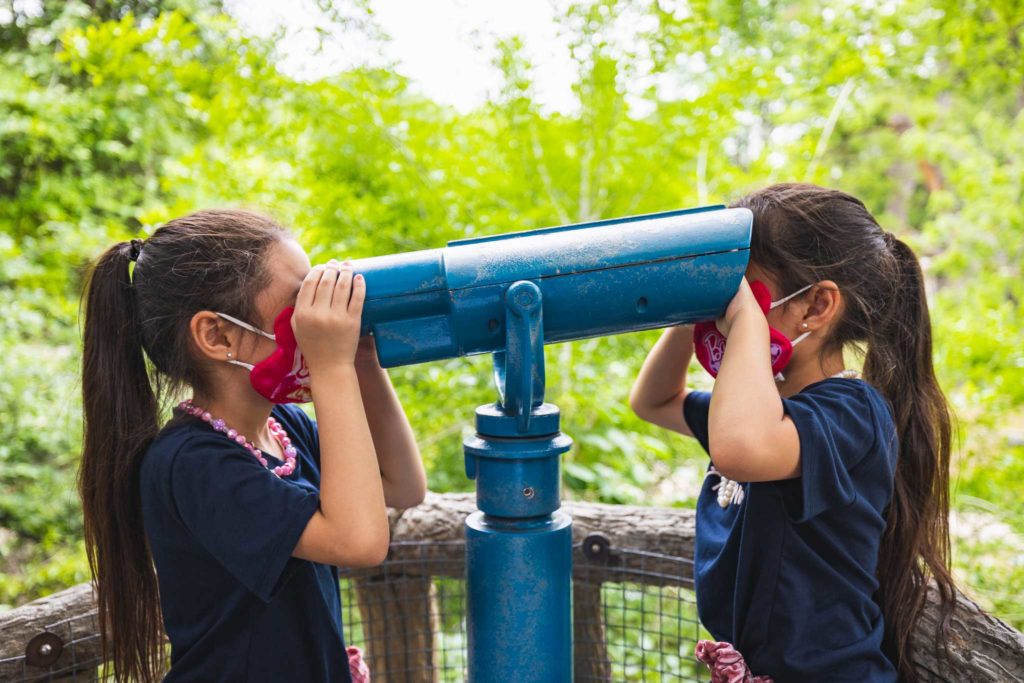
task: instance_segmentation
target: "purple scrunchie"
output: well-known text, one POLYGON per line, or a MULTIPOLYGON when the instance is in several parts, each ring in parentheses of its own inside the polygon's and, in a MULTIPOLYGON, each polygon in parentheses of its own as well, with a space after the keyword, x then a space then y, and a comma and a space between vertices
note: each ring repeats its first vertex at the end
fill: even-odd
POLYGON ((695 651, 696 657, 709 668, 712 676, 711 683, 773 683, 772 678, 765 676, 754 676, 747 665, 742 655, 730 643, 703 640, 698 642, 695 651))
POLYGON ((349 661, 350 672, 353 683, 370 683, 370 672, 359 648, 350 646, 346 648, 349 661))

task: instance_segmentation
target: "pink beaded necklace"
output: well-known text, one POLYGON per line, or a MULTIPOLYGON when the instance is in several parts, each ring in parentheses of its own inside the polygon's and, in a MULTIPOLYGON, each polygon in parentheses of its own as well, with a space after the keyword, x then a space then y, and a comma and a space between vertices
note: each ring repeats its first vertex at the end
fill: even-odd
POLYGON ((284 464, 271 469, 262 452, 246 437, 227 425, 223 419, 215 418, 207 411, 193 404, 192 400, 188 399, 180 403, 176 408, 180 411, 199 418, 210 425, 214 430, 224 433, 227 437, 246 448, 265 468, 269 469, 279 477, 287 477, 295 471, 297 450, 291 445, 291 441, 284 429, 272 416, 268 417, 267 424, 272 436, 279 442, 284 452, 285 460, 284 464))

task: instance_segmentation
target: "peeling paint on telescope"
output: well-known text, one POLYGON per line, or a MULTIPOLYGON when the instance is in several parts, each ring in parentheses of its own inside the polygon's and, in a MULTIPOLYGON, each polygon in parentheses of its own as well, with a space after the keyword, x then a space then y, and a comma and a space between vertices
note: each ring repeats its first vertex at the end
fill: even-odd
POLYGON ((723 313, 737 288, 748 261, 752 216, 748 210, 713 206, 454 241, 443 248, 355 260, 352 268, 366 278, 367 296, 363 316, 363 332, 373 331, 381 364, 388 367, 504 350, 506 341, 504 292, 514 283, 525 279, 538 285, 542 294, 545 343, 551 343, 641 330, 715 318, 723 313))

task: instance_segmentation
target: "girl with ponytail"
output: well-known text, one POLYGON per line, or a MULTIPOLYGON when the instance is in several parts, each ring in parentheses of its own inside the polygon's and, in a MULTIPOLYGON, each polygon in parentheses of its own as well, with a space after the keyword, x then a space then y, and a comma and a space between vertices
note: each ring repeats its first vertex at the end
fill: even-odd
POLYGON ((699 643, 697 656, 725 680, 793 682, 869 682, 914 681, 909 638, 933 583, 948 618, 954 598, 947 519, 951 427, 948 407, 933 372, 930 322, 921 268, 909 247, 879 226, 863 203, 848 194, 811 185, 784 183, 758 191, 733 204, 754 214, 750 263, 737 294, 719 321, 669 328, 650 352, 630 394, 631 406, 641 418, 698 439, 711 457, 698 503, 694 570, 699 617, 716 640, 699 643), (712 393, 686 389, 686 371, 693 354, 716 379, 712 393), (846 350, 863 355, 863 371, 846 369, 846 350))
POLYGON ((425 477, 411 429, 385 371, 378 364, 371 337, 358 337, 365 284, 346 262, 310 267, 307 256, 286 230, 265 217, 243 210, 202 211, 167 223, 145 239, 113 245, 95 263, 85 293, 83 380, 84 446, 79 479, 88 555, 95 585, 103 647, 115 681, 238 681, 245 680, 368 681, 368 672, 356 649, 344 647, 337 566, 369 566, 383 561, 390 540, 385 506, 409 507, 423 500, 425 477), (168 422, 160 425, 164 400, 185 395, 168 422), (317 422, 290 403, 313 400, 317 422), (169 672, 164 640, 170 640, 169 672))

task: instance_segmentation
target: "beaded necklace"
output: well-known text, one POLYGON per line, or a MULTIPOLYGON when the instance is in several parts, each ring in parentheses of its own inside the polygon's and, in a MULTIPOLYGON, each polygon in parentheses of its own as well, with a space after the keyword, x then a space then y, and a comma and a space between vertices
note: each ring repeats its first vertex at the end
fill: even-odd
POLYGON ((209 412, 198 406, 189 399, 180 403, 177 407, 178 411, 198 418, 207 423, 216 431, 223 433, 230 439, 246 448, 265 468, 269 469, 279 477, 287 477, 295 471, 297 452, 285 430, 272 416, 268 417, 267 424, 271 434, 282 447, 285 458, 284 464, 271 469, 263 454, 252 441, 234 429, 229 427, 223 419, 213 417, 209 412))

